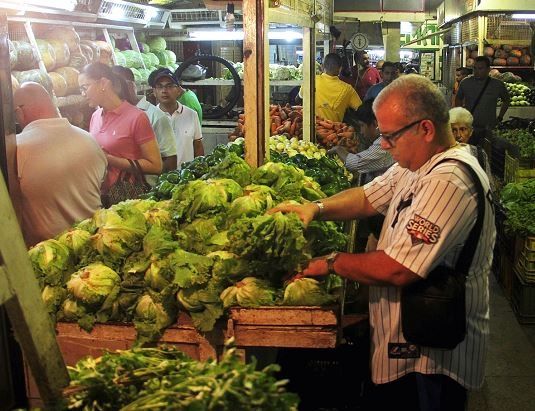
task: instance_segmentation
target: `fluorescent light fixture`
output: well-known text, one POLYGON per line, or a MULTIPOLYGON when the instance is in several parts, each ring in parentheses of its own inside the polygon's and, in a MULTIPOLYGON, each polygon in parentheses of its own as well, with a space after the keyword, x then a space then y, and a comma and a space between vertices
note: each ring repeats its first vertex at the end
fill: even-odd
POLYGON ((299 32, 295 31, 269 31, 268 34, 268 39, 279 40, 285 40, 290 41, 294 40, 301 39, 303 38, 303 34, 299 32))
POLYGON ((55 0, 52 2, 49 0, 30 0, 26 2, 29 4, 46 7, 50 8, 50 7, 68 10, 69 11, 73 11, 77 4, 77 0, 55 0))
POLYGON ((125 16, 125 12, 123 8, 115 6, 115 7, 112 8, 109 14, 111 15, 109 16, 115 18, 119 19, 123 18, 125 16))
POLYGON ((410 22, 406 22, 402 21, 401 23, 400 21, 400 34, 412 34, 412 25, 410 22))
POLYGON ((510 16, 514 19, 535 19, 535 14, 531 13, 527 13, 525 14, 513 14, 510 16))
MULTIPOLYGON (((189 32, 189 37, 200 40, 243 40, 244 34, 242 30, 231 31, 215 30, 195 30, 189 32)), ((304 38, 303 37, 302 33, 294 31, 268 31, 268 39, 279 40, 285 40, 289 41, 296 40, 304 38)))
POLYGON ((158 10, 154 8, 150 7, 151 8, 146 8, 144 14, 146 20, 151 20, 158 15, 158 10))
POLYGON ((244 35, 243 31, 239 30, 234 31, 212 30, 196 30, 194 31, 190 31, 189 34, 190 37, 200 40, 243 40, 244 35))

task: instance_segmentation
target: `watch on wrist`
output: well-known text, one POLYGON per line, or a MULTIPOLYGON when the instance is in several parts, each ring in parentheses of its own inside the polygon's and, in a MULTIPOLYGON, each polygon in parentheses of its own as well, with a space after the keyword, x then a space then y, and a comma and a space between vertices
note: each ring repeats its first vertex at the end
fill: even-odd
POLYGON ((332 252, 325 257, 325 261, 327 262, 328 273, 331 273, 336 274, 336 272, 334 268, 334 265, 339 255, 339 252, 332 252))
POLYGON ((320 216, 321 216, 324 211, 325 207, 324 203, 320 200, 315 200, 312 202, 318 206, 318 211, 317 215, 320 216))

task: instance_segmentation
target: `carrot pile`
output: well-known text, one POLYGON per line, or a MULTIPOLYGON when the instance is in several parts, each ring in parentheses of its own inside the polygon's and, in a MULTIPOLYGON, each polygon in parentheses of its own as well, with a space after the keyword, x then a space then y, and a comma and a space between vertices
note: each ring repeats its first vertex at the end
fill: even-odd
POLYGON ((358 140, 356 136, 355 128, 342 122, 336 122, 329 120, 324 120, 316 116, 316 128, 315 126, 317 143, 327 148, 330 148, 337 145, 345 147, 348 151, 353 153, 357 152, 358 146, 358 140))
MULTIPOLYGON (((341 122, 335 122, 316 117, 315 127, 317 143, 322 146, 329 148, 338 145, 345 147, 348 151, 353 153, 357 152, 358 141, 354 127, 341 122)), ((287 104, 283 106, 279 105, 270 105, 270 112, 271 124, 270 129, 271 135, 284 135, 301 139, 303 134, 303 121, 302 106, 291 106, 287 104)), ((245 124, 245 115, 240 113, 237 126, 233 132, 228 137, 230 142, 239 137, 244 137, 245 133, 244 122, 245 124)))

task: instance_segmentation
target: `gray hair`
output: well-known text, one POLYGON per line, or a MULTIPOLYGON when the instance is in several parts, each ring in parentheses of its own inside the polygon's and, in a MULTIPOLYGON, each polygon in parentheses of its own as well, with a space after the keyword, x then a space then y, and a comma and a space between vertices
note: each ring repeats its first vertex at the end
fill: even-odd
POLYGON ((374 101, 373 108, 375 113, 377 113, 377 108, 385 103, 388 103, 388 99, 395 93, 402 95, 405 102, 404 109, 404 113, 407 118, 415 120, 420 119, 428 119, 432 121, 438 131, 445 132, 450 129, 449 122, 449 105, 445 97, 435 84, 425 77, 417 74, 408 74, 400 77, 396 79, 382 90, 374 101))
POLYGON ((450 109, 449 113, 450 117, 450 123, 458 123, 465 124, 471 127, 472 127, 473 121, 474 120, 472 114, 466 109, 462 107, 457 107, 450 109))

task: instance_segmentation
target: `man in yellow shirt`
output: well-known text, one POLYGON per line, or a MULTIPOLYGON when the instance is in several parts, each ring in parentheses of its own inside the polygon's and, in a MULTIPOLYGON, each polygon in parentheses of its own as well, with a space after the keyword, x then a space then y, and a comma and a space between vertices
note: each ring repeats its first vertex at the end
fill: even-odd
POLYGON ((315 112, 317 116, 334 121, 342 121, 345 113, 348 108, 355 110, 363 103, 354 88, 350 85, 340 80, 338 76, 342 66, 342 60, 340 56, 334 53, 329 53, 324 57, 323 68, 324 72, 320 75, 316 75, 315 90, 315 112))

